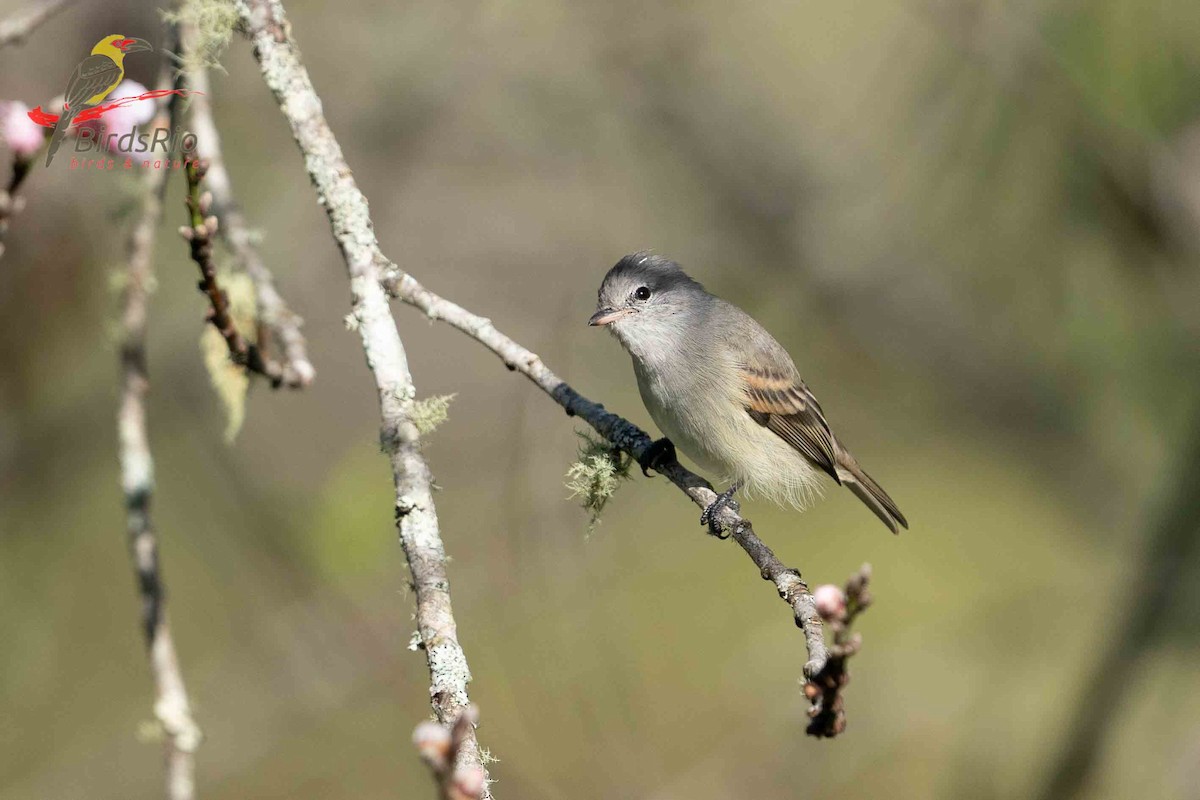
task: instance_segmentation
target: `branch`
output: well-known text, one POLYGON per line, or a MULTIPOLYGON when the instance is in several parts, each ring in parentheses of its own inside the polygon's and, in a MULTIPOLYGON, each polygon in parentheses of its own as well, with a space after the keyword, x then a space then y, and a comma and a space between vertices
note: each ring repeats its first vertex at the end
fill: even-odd
MULTIPOLYGON (((635 425, 581 395, 550 370, 538 356, 498 331, 488 319, 476 315, 426 289, 413 277, 391 264, 385 276, 387 289, 391 295, 421 310, 431 319, 442 320, 476 340, 500 357, 507 367, 526 376, 558 403, 569 415, 581 418, 612 444, 644 465, 653 440, 635 425)), ((796 623, 804 632, 809 659, 804 668, 805 677, 811 678, 819 674, 825 666, 828 657, 822 633, 822 625, 811 595, 799 572, 784 565, 754 531, 751 522, 727 506, 715 516, 719 529, 730 534, 758 567, 763 578, 774 584, 780 596, 792 609, 796 623)), ((673 460, 659 462, 655 469, 679 488, 700 508, 706 508, 718 497, 711 484, 673 460)))
MULTIPOLYGON (((310 176, 333 227, 334 235, 349 265, 356 290, 374 295, 375 287, 361 286, 361 278, 384 279, 389 293, 423 310, 431 319, 442 319, 471 336, 499 355, 509 369, 524 373, 573 416, 581 417, 601 435, 642 464, 653 442, 645 432, 576 392, 543 364, 538 356, 500 333, 490 322, 428 291, 380 252, 366 202, 323 115, 321 102, 297 56, 280 0, 239 0, 238 5, 244 27, 251 38, 263 75, 290 124, 310 176)), ((787 567, 757 535, 749 521, 727 506, 716 517, 718 528, 732 536, 792 610, 796 622, 804 634, 809 657, 803 672, 808 679, 820 674, 828 659, 821 622, 808 588, 797 570, 787 567)), ((718 496, 709 483, 673 460, 656 468, 701 508, 709 506, 718 496)))
MULTIPOLYGON (((401 543, 411 570, 416 598, 418 632, 431 675, 430 694, 435 715, 443 725, 459 718, 469 703, 467 688, 471 673, 457 637, 446 570, 446 558, 432 495, 430 471, 421 452, 419 433, 411 417, 415 392, 404 349, 382 283, 383 271, 392 266, 379 249, 366 201, 321 110, 321 103, 291 38, 281 2, 277 0, 237 0, 242 27, 253 43, 254 54, 304 157, 306 169, 327 214, 350 279, 354 321, 377 388, 382 419, 380 444, 391 463, 396 496, 395 513, 401 543)), ((478 768, 486 780, 480 798, 492 798, 486 783, 487 774, 472 724, 463 734, 457 757, 457 768, 478 768)))
MULTIPOLYGON (((162 214, 162 200, 168 169, 145 169, 139 210, 129 232, 127 244, 128 262, 120 302, 120 372, 121 398, 118 416, 119 452, 127 517, 128 542, 142 604, 141 619, 156 691, 154 713, 165 735, 167 800, 191 800, 194 796, 194 754, 202 734, 194 722, 167 618, 165 592, 159 568, 157 536, 149 511, 154 487, 153 462, 147 435, 145 397, 149 387, 145 344, 148 296, 154 281, 152 261, 156 229, 162 214)), ((160 102, 160 114, 154 125, 171 128, 171 113, 163 114, 160 102)))
POLYGON ((195 93, 189 96, 189 112, 192 131, 196 134, 196 155, 208 164, 206 185, 212 196, 212 213, 219 219, 218 234, 233 252, 238 266, 248 274, 254 286, 257 310, 272 343, 278 343, 282 350, 282 364, 278 365, 269 357, 265 339, 260 336, 260 348, 273 373, 279 373, 283 386, 302 389, 314 380, 315 370, 308 358, 305 338, 300 329, 304 321, 291 310, 276 288, 272 274, 260 255, 255 239, 234 199, 230 178, 224 164, 218 131, 213 119, 209 96, 210 90, 207 71, 203 66, 195 66, 188 56, 197 35, 192 23, 181 23, 183 50, 181 61, 184 67, 184 80, 195 93))
POLYGON ((187 203, 190 225, 180 227, 180 234, 190 245, 191 256, 202 273, 198 288, 207 296, 210 305, 206 318, 216 329, 225 341, 232 360, 249 371, 266 377, 274 389, 283 383, 282 368, 276 363, 265 360, 259 347, 245 338, 238 330, 230 311, 228 296, 220 286, 213 257, 213 238, 219 227, 217 216, 210 215, 212 196, 209 192, 201 193, 200 188, 208 167, 207 162, 189 160, 185 168, 188 185, 187 203))
POLYGON ((45 0, 41 2, 32 4, 15 16, 0 22, 0 48, 13 44, 21 45, 38 27, 75 0, 45 0))

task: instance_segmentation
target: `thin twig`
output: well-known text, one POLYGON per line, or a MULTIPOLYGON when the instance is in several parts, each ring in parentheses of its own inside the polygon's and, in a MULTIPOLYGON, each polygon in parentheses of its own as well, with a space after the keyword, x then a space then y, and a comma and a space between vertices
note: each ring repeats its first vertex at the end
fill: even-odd
MULTIPOLYGON (((191 800, 194 796, 194 754, 202 735, 193 719, 166 612, 166 598, 158 560, 157 535, 149 512, 154 487, 153 462, 147 434, 145 397, 149 388, 146 353, 146 326, 148 297, 153 285, 153 253, 156 229, 162 214, 162 200, 168 169, 146 169, 142 179, 140 206, 127 240, 128 262, 120 300, 120 359, 121 401, 118 416, 119 451, 127 518, 128 542, 142 604, 141 619, 157 694, 153 710, 164 734, 166 754, 166 797, 170 800, 191 800)), ((154 124, 171 129, 171 112, 161 113, 164 106, 160 100, 160 113, 154 124)), ((166 76, 159 83, 169 85, 166 76)))
MULTIPOLYGON (((396 496, 395 514, 400 540, 411 570, 416 597, 418 634, 430 671, 432 707, 438 720, 445 725, 457 719, 469 703, 467 690, 470 674, 465 655, 458 641, 447 578, 445 553, 432 496, 431 475, 420 448, 419 434, 411 415, 415 392, 405 353, 382 283, 383 271, 391 266, 378 247, 367 203, 322 112, 322 106, 290 35, 282 4, 276 0, 237 0, 243 30, 253 42, 254 54, 304 157, 306 169, 327 214, 350 279, 354 321, 377 388, 382 418, 381 446, 391 462, 396 496)), ((456 768, 478 768, 486 781, 480 797, 491 800, 486 773, 473 724, 463 735, 456 768)))
POLYGON ((75 0, 43 0, 43 2, 33 3, 18 14, 8 19, 0 21, 0 48, 10 45, 21 45, 39 27, 50 18, 75 0))
POLYGON ((278 387, 283 382, 282 371, 278 363, 266 361, 257 345, 244 337, 238 329, 230 311, 228 295, 220 286, 213 256, 213 239, 219 227, 218 219, 210 213, 212 200, 211 193, 200 191, 207 171, 207 163, 203 161, 189 161, 185 168, 188 185, 186 204, 189 214, 190 225, 181 227, 180 233, 190 246, 191 255, 202 275, 198 287, 210 301, 206 318, 225 340, 231 359, 251 372, 262 375, 268 379, 273 387, 278 387))
MULTIPOLYGON (((386 285, 391 295, 421 310, 431 319, 444 321, 482 344, 501 358, 508 369, 521 372, 564 408, 568 415, 580 417, 612 444, 643 464, 653 441, 650 436, 627 420, 582 396, 549 369, 538 356, 497 330, 490 320, 476 315, 426 289, 413 277, 392 263, 385 274, 386 285)), ((780 595, 792 609, 797 624, 804 632, 809 660, 804 666, 804 675, 810 679, 823 669, 828 658, 820 619, 807 586, 797 570, 785 566, 754 531, 750 521, 726 505, 716 516, 719 529, 730 534, 758 567, 763 578, 772 582, 780 595)), ((699 508, 706 508, 718 497, 709 482, 688 470, 675 460, 661 461, 653 468, 680 488, 699 508)))
POLYGON ((273 275, 261 257, 256 240, 234 198, 230 177, 225 167, 218 130, 214 122, 209 96, 210 89, 207 71, 203 66, 194 66, 188 56, 197 35, 193 24, 181 22, 183 45, 182 62, 185 81, 193 92, 189 97, 190 128, 196 136, 196 154, 208 164, 206 186, 212 195, 212 213, 219 219, 218 234, 234 253, 236 265, 247 273, 253 283, 258 314, 269 334, 271 344, 281 349, 282 364, 276 366, 269 348, 260 340, 260 350, 271 372, 281 374, 282 384, 290 388, 304 388, 315 379, 315 370, 308 358, 306 341, 301 329, 303 320, 293 312, 275 287, 273 275))

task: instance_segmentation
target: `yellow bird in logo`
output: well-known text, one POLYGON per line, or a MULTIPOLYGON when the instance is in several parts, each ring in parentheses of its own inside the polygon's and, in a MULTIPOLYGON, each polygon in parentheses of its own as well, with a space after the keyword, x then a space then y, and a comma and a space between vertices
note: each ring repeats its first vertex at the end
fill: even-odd
POLYGON ((125 37, 121 35, 110 35, 100 40, 93 48, 90 55, 79 63, 71 77, 64 95, 64 104, 62 113, 54 128, 48 148, 46 164, 48 166, 75 116, 87 108, 97 105, 120 83, 124 76, 124 56, 130 52, 153 51, 151 45, 143 39, 125 37))

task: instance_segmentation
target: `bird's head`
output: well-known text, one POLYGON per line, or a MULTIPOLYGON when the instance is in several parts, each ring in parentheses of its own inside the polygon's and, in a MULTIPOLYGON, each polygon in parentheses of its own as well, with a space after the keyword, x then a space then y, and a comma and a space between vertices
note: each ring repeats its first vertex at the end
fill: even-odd
POLYGON ((92 50, 92 55, 107 55, 111 56, 117 53, 123 55, 135 52, 152 51, 152 46, 145 40, 138 38, 131 38, 118 34, 114 34, 101 39, 92 50))
POLYGON ((597 310, 588 321, 589 326, 606 326, 632 351, 640 344, 648 344, 648 340, 659 339, 683 328, 672 318, 685 312, 702 310, 711 298, 701 285, 688 276, 676 262, 644 251, 623 257, 605 276, 598 293, 597 310))

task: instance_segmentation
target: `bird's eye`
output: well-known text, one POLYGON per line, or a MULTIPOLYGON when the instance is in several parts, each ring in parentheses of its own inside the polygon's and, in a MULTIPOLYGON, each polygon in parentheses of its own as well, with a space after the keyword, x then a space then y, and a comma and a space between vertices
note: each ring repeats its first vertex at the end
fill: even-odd
POLYGON ((645 286, 641 286, 636 289, 634 293, 635 298, 642 301, 648 300, 651 296, 651 292, 649 288, 645 286))

